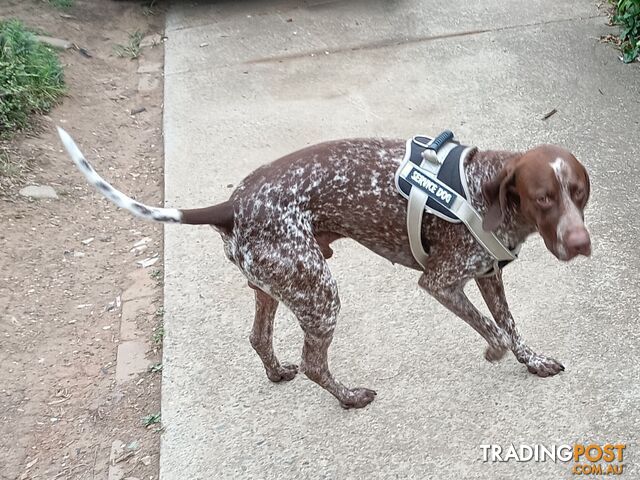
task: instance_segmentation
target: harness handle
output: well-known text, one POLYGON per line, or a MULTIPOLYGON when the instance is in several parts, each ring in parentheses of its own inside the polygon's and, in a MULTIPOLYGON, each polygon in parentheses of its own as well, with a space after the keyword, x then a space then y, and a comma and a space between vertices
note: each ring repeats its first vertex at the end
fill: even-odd
POLYGON ((453 139, 454 135, 452 131, 448 130, 445 130, 436 137, 428 144, 427 149, 430 149, 436 152, 447 142, 453 139))

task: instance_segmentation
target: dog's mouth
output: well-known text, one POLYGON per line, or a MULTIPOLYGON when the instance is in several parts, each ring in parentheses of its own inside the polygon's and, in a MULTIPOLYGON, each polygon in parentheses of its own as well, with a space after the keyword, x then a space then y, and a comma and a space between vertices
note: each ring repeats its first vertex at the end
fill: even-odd
POLYGON ((562 261, 567 262, 579 256, 589 257, 592 252, 592 248, 590 235, 584 224, 574 226, 570 229, 557 236, 546 234, 538 225, 538 232, 541 236, 548 250, 558 259, 562 261))
POLYGON ((566 262, 570 261, 577 257, 581 256, 588 257, 591 255, 591 242, 582 245, 578 248, 572 247, 568 247, 562 243, 558 243, 554 248, 549 248, 553 255, 560 260, 566 262))

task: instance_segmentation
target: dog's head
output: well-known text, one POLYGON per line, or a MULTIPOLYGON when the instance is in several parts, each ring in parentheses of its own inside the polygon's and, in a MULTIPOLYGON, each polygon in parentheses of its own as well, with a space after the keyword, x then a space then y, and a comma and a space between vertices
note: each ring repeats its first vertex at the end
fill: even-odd
POLYGON ((509 161, 495 178, 483 185, 483 193, 489 207, 483 223, 484 230, 494 230, 503 222, 505 215, 512 208, 528 223, 535 227, 542 237, 547 247, 558 259, 567 261, 579 255, 589 256, 591 252, 591 243, 589 234, 584 223, 584 209, 589 198, 590 190, 589 177, 585 168, 570 152, 559 147, 548 145, 543 145, 527 151, 521 156, 509 161))

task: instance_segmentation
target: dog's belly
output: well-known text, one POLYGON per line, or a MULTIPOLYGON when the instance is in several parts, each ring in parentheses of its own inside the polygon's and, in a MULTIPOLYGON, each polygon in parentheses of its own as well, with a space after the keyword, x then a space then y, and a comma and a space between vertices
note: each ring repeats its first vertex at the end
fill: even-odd
POLYGON ((399 249, 394 245, 387 246, 387 245, 372 242, 367 239, 358 240, 354 239, 355 240, 373 252, 395 264, 398 264, 416 270, 423 270, 417 262, 408 248, 399 249))
POLYGON ((413 269, 420 269, 419 265, 414 258, 410 249, 406 226, 406 200, 395 191, 395 184, 380 186, 381 191, 376 192, 361 190, 355 195, 342 195, 339 191, 317 203, 312 210, 314 230, 332 232, 340 236, 354 240, 370 250, 394 263, 400 264, 413 269))

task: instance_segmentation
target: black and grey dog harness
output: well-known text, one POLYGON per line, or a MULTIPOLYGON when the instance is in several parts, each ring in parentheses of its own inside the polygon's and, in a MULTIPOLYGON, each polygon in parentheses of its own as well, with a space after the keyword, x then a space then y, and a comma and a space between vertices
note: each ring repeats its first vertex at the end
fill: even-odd
POLYGON ((421 228, 423 215, 425 211, 453 223, 464 223, 476 239, 495 260, 494 268, 488 274, 494 273, 499 268, 516 258, 517 251, 511 251, 491 232, 485 231, 482 227, 482 217, 471 204, 464 168, 464 161, 476 148, 463 145, 456 141, 452 132, 447 130, 434 138, 420 135, 408 140, 404 159, 396 172, 396 185, 399 193, 408 199, 407 214, 407 230, 412 253, 419 264, 426 268, 428 254, 422 242, 421 228))

